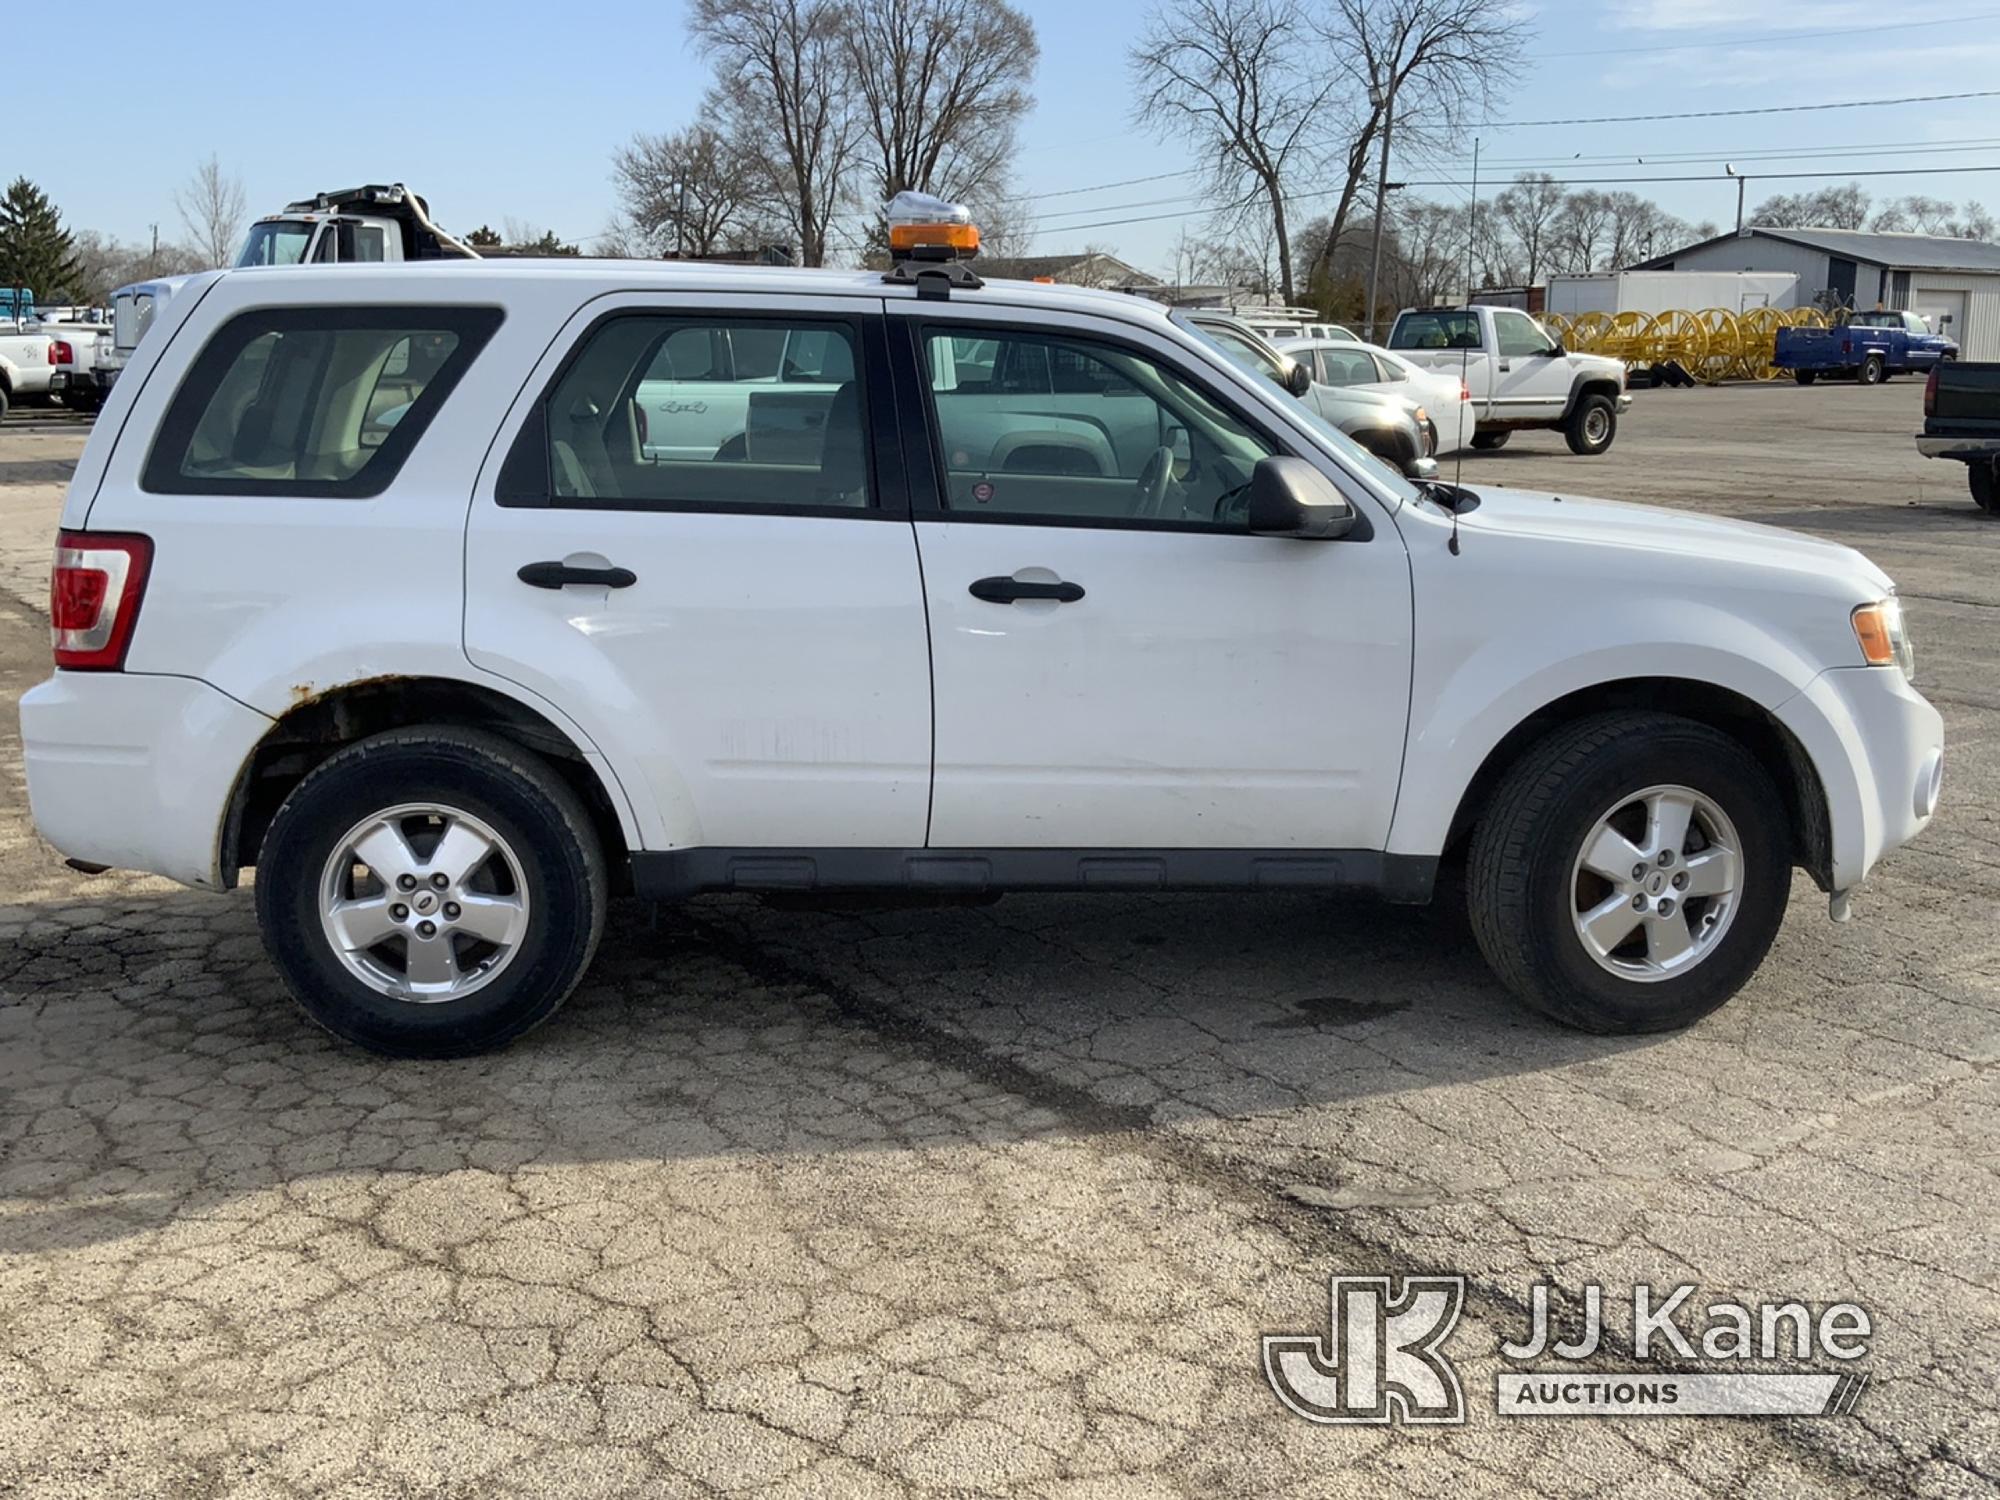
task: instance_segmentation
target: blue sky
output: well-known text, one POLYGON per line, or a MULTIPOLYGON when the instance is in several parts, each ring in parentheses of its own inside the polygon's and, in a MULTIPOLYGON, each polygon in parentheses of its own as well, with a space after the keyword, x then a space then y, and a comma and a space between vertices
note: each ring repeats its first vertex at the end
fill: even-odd
MULTIPOLYGON (((399 7, 273 6, 266 0, 180 0, 169 19, 158 5, 112 0, 93 12, 104 66, 92 73, 59 60, 10 67, 0 178, 24 173, 55 197, 69 223, 141 242, 156 221, 164 239, 180 237, 172 191, 211 150, 244 181, 253 214, 276 210, 289 198, 360 181, 404 180, 428 195, 439 222, 460 231, 514 217, 577 239, 597 233, 613 206, 608 156, 633 130, 666 131, 690 119, 707 73, 685 42, 679 0, 598 0, 568 8, 519 0, 407 0, 399 7)), ((2000 87, 2000 4, 1975 0, 1908 0, 1889 11, 1875 0, 1810 0, 1749 6, 1738 0, 1550 0, 1518 7, 1534 35, 1529 63, 1493 111, 1502 120, 1744 108, 2000 87)), ((1532 167, 1579 179, 1713 172, 1754 152, 1829 153, 1756 161, 1763 173, 1992 165, 1992 172, 1859 179, 1879 199, 1913 192, 2000 208, 2000 98, 1939 104, 1639 125, 1481 128, 1484 184, 1532 167)), ((1036 22, 1043 47, 1036 108, 1023 129, 1017 186, 1042 214, 1037 252, 1103 243, 1137 264, 1163 270, 1181 227, 1201 232, 1203 215, 1173 201, 1183 185, 1171 180, 1071 196, 1068 190, 1183 168, 1185 155, 1131 125, 1125 54, 1148 0, 1017 0, 1036 22)), ((1705 183, 1629 184, 1689 220, 1734 218, 1733 186, 1705 183)), ((1443 160, 1397 162, 1398 177, 1463 179, 1470 138, 1443 160)), ((1751 183, 1750 198, 1814 185, 1769 178, 1751 183)))

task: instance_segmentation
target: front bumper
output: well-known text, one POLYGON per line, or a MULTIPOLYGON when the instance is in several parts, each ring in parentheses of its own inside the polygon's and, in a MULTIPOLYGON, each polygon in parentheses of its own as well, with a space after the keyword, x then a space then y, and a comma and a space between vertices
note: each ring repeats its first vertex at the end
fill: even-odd
POLYGON ((1884 855, 1908 842, 1929 824, 1937 805, 1943 770, 1943 721, 1937 710, 1893 667, 1852 667, 1827 670, 1775 712, 1810 756, 1825 793, 1830 828, 1832 889, 1843 892, 1861 883, 1884 855))
POLYGON ((239 771, 274 721, 196 679, 128 673, 60 671, 22 696, 20 718, 31 814, 39 831, 59 852, 80 862, 152 872, 191 886, 219 889, 225 884, 219 864, 220 834, 239 771))
POLYGON ((1629 393, 1621 393, 1615 400, 1615 411, 1622 415, 1630 409, 1633 403, 1633 399, 1629 393))

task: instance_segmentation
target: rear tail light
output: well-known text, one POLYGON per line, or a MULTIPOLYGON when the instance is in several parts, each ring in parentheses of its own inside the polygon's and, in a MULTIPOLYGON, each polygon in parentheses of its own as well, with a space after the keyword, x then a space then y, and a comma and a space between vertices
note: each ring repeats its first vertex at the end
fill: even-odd
POLYGON ((74 351, 70 343, 60 339, 51 341, 49 359, 50 365, 74 365, 74 351))
POLYGON ((643 404, 634 401, 634 410, 636 430, 639 444, 642 448, 649 445, 649 422, 643 404))
POLYGON ((1929 374, 1925 384, 1923 400, 1923 412, 1926 417, 1934 416, 1940 380, 1940 365, 1934 365, 1929 374))
POLYGON ((1469 401, 1471 397, 1468 385, 1462 379, 1458 399, 1462 401, 1469 401))
POLYGON ((51 582, 51 627, 55 667, 73 670, 121 670, 130 643, 150 567, 153 543, 142 535, 63 531, 58 536, 51 582))

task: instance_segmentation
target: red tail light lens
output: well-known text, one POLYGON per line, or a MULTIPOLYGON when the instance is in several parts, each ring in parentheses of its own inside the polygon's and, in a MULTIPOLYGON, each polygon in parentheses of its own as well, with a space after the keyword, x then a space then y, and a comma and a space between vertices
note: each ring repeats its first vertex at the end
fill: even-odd
POLYGON ((649 445, 649 422, 643 404, 634 401, 634 411, 638 441, 642 448, 649 445))
POLYGON ((1462 379, 1458 398, 1462 401, 1469 401, 1471 397, 1468 385, 1462 379))
POLYGON ((1926 417, 1934 415, 1940 380, 1940 365, 1934 365, 1926 380, 1923 399, 1923 411, 1926 417))
POLYGON ((63 531, 58 535, 52 575, 50 612, 54 661, 57 668, 73 670, 121 670, 130 643, 150 567, 153 543, 142 535, 63 531))
POLYGON ((51 340, 49 359, 50 365, 73 366, 75 358, 73 346, 65 340, 51 340))

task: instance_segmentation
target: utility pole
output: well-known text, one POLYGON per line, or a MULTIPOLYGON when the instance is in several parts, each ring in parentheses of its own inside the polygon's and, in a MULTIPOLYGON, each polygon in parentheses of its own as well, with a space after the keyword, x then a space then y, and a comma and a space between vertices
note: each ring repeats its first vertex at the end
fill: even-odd
POLYGON ((151 232, 151 249, 148 261, 148 275, 156 274, 159 245, 158 224, 154 223, 150 226, 151 232))
POLYGON ((1744 231, 1744 207, 1747 178, 1735 172, 1733 165, 1725 163, 1725 171, 1728 176, 1735 179, 1738 185, 1738 197, 1736 217, 1736 233, 1740 236, 1744 231))
POLYGON ((1371 105, 1381 110, 1383 121, 1370 272, 1368 280, 1366 318, 1369 340, 1376 341, 1377 293, 1386 210, 1386 196, 1389 186, 1387 177, 1393 124, 1394 83, 1393 74, 1386 90, 1380 84, 1371 82, 1369 92, 1371 105))

